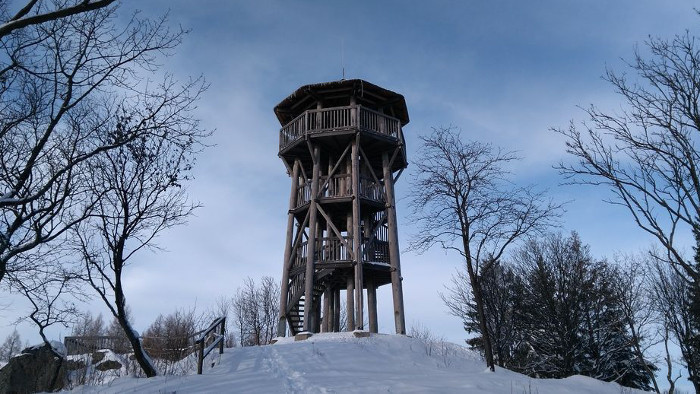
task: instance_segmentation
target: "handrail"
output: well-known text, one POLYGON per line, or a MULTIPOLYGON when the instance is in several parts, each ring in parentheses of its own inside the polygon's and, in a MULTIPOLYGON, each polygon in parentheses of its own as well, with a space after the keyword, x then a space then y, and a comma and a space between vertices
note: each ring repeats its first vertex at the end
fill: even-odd
POLYGON ((335 107, 312 110, 306 110, 280 129, 279 147, 281 151, 293 142, 307 134, 335 130, 358 128, 362 130, 390 136, 396 138, 402 143, 401 125, 398 119, 360 105, 335 107))
POLYGON ((210 326, 202 334, 200 338, 195 341, 195 343, 199 348, 197 374, 202 374, 203 370, 203 360, 218 344, 219 350, 219 354, 223 354, 225 331, 225 323, 226 317, 222 316, 214 320, 210 326), (220 327, 219 334, 214 333, 215 339, 205 348, 206 341, 209 336, 218 327, 220 327))

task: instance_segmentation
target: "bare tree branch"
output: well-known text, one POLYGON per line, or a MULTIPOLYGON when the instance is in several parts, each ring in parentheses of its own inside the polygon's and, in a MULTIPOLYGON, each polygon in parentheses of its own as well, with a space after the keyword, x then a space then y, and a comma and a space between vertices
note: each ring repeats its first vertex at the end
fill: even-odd
POLYGON ((43 12, 39 9, 36 14, 32 16, 26 17, 38 2, 38 0, 31 0, 12 18, 8 21, 0 25, 0 38, 6 36, 16 30, 62 18, 95 10, 105 7, 115 2, 117 0, 97 0, 93 1, 87 0, 82 0, 75 5, 57 9, 52 11, 43 12))

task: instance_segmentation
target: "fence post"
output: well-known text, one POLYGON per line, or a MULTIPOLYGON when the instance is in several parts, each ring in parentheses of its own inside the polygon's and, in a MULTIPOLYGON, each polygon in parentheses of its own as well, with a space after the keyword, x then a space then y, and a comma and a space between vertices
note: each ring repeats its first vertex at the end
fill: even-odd
POLYGON ((223 354, 224 349, 225 335, 225 325, 226 317, 223 317, 220 324, 221 324, 220 330, 221 340, 219 346, 219 350, 220 354, 223 354))
POLYGON ((204 351, 205 341, 201 340, 199 344, 200 346, 199 352, 198 355, 198 361, 197 374, 202 374, 203 370, 204 351))

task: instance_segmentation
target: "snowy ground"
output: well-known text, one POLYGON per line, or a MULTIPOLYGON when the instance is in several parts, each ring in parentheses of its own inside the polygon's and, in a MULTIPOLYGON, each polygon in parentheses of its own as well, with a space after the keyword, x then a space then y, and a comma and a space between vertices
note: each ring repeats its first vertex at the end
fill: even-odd
POLYGON ((149 379, 118 378, 106 385, 76 388, 73 392, 96 393, 193 393, 234 392, 257 393, 371 393, 386 392, 409 393, 444 393, 565 394, 569 393, 616 394, 638 392, 612 383, 607 383, 581 376, 558 380, 537 380, 503 369, 497 369, 495 373, 486 372, 483 362, 477 354, 453 344, 436 342, 426 343, 410 337, 378 334, 367 338, 355 338, 351 332, 330 334, 317 334, 305 341, 294 342, 292 338, 285 338, 273 345, 266 346, 226 349, 222 356, 217 355, 209 361, 203 375, 173 376, 161 376, 149 379))

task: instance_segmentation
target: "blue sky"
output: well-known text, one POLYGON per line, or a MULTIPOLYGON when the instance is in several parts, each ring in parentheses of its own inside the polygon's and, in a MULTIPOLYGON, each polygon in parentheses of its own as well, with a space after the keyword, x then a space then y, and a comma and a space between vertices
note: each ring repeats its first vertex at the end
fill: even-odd
MULTIPOLYGON (((419 135, 428 134, 432 126, 457 126, 465 137, 518 151, 524 159, 514 170, 514 180, 521 184, 538 184, 559 201, 569 201, 561 231, 577 230, 596 256, 611 256, 615 251, 634 252, 649 244, 650 238, 638 231, 622 208, 601 202, 608 194, 602 189, 564 186, 552 166, 565 157, 563 140, 548 128, 567 126, 570 120, 583 121, 583 112, 576 107, 593 103, 615 111, 621 103, 601 77, 606 68, 624 70, 623 58, 631 59, 636 45, 644 52, 643 42, 650 36, 670 37, 687 29, 696 33, 700 20, 693 9, 695 2, 689 0, 491 1, 284 1, 280 0, 218 1, 151 0, 147 2, 123 1, 122 15, 140 7, 144 16, 156 16, 170 9, 170 22, 192 30, 175 54, 163 60, 163 68, 181 79, 202 74, 211 85, 199 104, 198 113, 204 127, 216 131, 210 141, 214 145, 200 157, 189 191, 192 198, 204 204, 186 226, 171 230, 157 240, 165 252, 142 254, 127 271, 127 302, 132 306, 136 330, 143 330, 160 314, 196 305, 199 311, 211 307, 218 296, 231 296, 246 276, 281 275, 288 197, 290 181, 277 155, 279 126, 271 108, 301 85, 340 79, 344 65, 346 78, 360 78, 405 95, 411 121, 404 129, 410 166, 397 185, 399 229, 402 250, 413 230, 407 217, 407 197, 419 135)), ((452 341, 461 342, 465 336, 459 320, 449 316, 437 293, 460 265, 459 257, 436 250, 420 256, 404 251, 402 257, 407 324, 419 322, 452 341)), ((393 332, 390 292, 380 288, 380 331, 393 332)), ((22 302, 16 301, 0 313, 3 323, 22 313, 22 302)), ((21 327, 24 338, 35 339, 29 327, 21 327)), ((84 308, 98 312, 104 310, 97 302, 84 308)), ((1 324, 0 339, 13 329, 1 324)))

